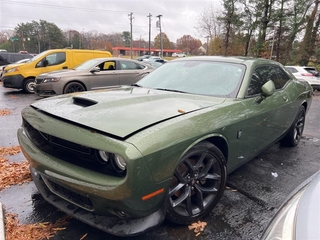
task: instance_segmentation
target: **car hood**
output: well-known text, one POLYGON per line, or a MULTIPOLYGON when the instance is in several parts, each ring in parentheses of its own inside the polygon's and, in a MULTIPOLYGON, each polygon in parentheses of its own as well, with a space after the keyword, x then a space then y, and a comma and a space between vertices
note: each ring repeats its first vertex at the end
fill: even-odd
POLYGON ((164 91, 154 90, 144 88, 130 87, 121 87, 121 88, 90 92, 83 92, 49 98, 30 104, 35 108, 65 120, 69 121, 122 138, 124 138, 134 133, 147 127, 166 120, 204 108, 222 103, 226 99, 222 98, 208 97, 164 91))

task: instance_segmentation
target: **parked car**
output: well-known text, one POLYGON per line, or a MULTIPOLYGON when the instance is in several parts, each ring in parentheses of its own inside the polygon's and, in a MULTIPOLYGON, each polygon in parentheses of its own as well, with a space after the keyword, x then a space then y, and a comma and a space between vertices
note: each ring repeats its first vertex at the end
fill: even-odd
MULTIPOLYGON (((15 65, 6 68, 2 78, 3 83, 3 87, 8 88, 22 89, 28 93, 34 93, 35 79, 39 75, 43 73, 59 70, 72 68, 82 63, 87 60, 100 57, 110 57, 113 55, 107 51, 92 50, 78 49, 52 49, 43 52, 33 57, 31 61, 25 64, 16 66, 15 65)), ((26 53, 21 55, 27 55, 26 53)))
POLYGON ((87 61, 70 70, 64 70, 51 72, 39 75, 36 79, 35 83, 35 93, 40 96, 45 97, 62 94, 100 89, 112 86, 129 85, 135 83, 154 69, 153 67, 143 63, 134 60, 121 58, 96 58, 87 61))
POLYGON ((4 51, 0 51, 0 66, 2 66, 14 63, 20 60, 28 58, 32 58, 33 56, 30 54, 20 53, 16 53, 4 51))
POLYGON ((158 56, 152 56, 147 59, 142 60, 145 62, 155 62, 164 63, 168 62, 164 59, 158 56))
POLYGON ((145 60, 143 59, 147 59, 152 55, 144 55, 142 56, 137 58, 136 60, 141 61, 145 60))
POLYGON ((297 79, 306 81, 312 86, 314 90, 320 90, 320 74, 317 70, 317 69, 313 67, 299 66, 285 66, 287 70, 291 72, 297 79))
POLYGON ((3 73, 4 72, 6 67, 10 67, 10 66, 18 64, 27 63, 29 61, 30 61, 31 58, 24 58, 26 59, 22 59, 15 62, 11 64, 0 66, 0 81, 2 81, 2 77, 3 73))
POLYGON ((30 168, 34 181, 43 197, 49 202, 72 216, 106 232, 119 236, 129 236, 140 234, 161 224, 165 219, 178 224, 189 224, 207 216, 222 197, 226 185, 227 175, 256 156, 272 144, 280 140, 282 144, 293 147, 298 145, 303 132, 306 115, 312 102, 312 87, 306 82, 298 81, 279 63, 265 59, 205 56, 174 59, 156 69, 132 86, 123 86, 106 90, 63 95, 36 101, 22 111, 23 124, 18 131, 18 139, 23 152, 30 163, 30 168))
POLYGON ((288 239, 293 240, 304 239, 308 240, 315 239, 320 239, 320 210, 319 206, 320 200, 320 170, 310 177, 294 190, 280 208, 275 216, 271 221, 262 236, 260 240, 279 239, 288 239))
POLYGON ((173 52, 172 57, 186 57, 186 54, 184 53, 174 53, 173 52))

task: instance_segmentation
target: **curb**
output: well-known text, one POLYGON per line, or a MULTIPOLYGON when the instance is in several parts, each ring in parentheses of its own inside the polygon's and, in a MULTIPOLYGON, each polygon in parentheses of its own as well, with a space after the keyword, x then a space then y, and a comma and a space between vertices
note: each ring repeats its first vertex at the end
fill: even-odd
POLYGON ((0 201, 0 240, 5 240, 5 226, 4 222, 5 218, 3 210, 3 207, 0 201))

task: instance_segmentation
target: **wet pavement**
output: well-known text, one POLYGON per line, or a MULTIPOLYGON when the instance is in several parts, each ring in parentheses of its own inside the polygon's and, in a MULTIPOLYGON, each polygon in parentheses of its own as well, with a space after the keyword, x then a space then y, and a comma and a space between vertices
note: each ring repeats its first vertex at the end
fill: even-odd
MULTIPOLYGON (((320 131, 319 126, 320 92, 315 92, 312 105, 306 119, 306 124, 303 138, 297 148, 288 148, 275 144, 266 150, 257 157, 228 176, 227 188, 220 202, 213 210, 209 217, 203 220, 208 224, 203 232, 198 236, 186 226, 178 226, 165 222, 159 227, 143 235, 129 238, 133 240, 152 239, 160 240, 165 239, 173 240, 206 239, 259 239, 263 230, 278 208, 285 199, 296 187, 320 168, 320 131)), ((11 187, 0 192, 0 201, 5 207, 7 212, 17 213, 22 224, 41 222, 53 222, 65 215, 54 207, 45 202, 37 190, 33 182, 11 187)), ((21 91, 5 88, 0 84, 0 110, 7 109, 11 111, 11 115, 0 116, 0 147, 18 146, 16 132, 21 123, 20 112, 22 108, 39 99, 36 95, 26 94, 21 91)), ((86 234, 85 240, 110 239, 125 239, 110 235, 71 218, 66 229, 57 233, 52 239, 57 240, 68 239, 80 239, 86 234)), ((20 161, 24 160, 22 153, 9 157, 10 161, 20 161)))

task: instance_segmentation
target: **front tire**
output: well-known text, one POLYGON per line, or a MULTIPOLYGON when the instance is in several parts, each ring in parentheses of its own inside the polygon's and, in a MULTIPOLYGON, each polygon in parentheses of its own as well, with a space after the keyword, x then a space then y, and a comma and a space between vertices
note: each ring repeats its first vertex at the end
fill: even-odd
POLYGON ((281 141, 281 144, 286 146, 293 147, 297 146, 302 136, 305 124, 305 118, 306 112, 304 107, 302 106, 299 107, 298 113, 293 123, 288 132, 285 136, 281 141))
POLYGON ((35 88, 34 90, 35 84, 35 79, 33 78, 28 78, 30 79, 26 79, 24 82, 23 87, 23 91, 27 93, 35 93, 35 88))
POLYGON ((86 91, 85 87, 80 83, 78 82, 71 82, 67 84, 63 92, 64 94, 78 92, 86 91))
POLYGON ((208 215, 221 198, 225 188, 227 174, 225 157, 221 151, 214 145, 208 142, 202 142, 190 149, 180 161, 174 172, 169 189, 168 196, 168 204, 166 218, 170 221, 177 224, 189 224, 198 220, 208 215))

